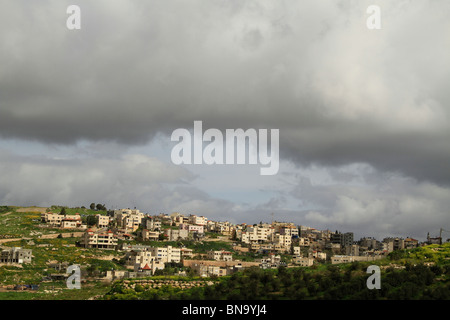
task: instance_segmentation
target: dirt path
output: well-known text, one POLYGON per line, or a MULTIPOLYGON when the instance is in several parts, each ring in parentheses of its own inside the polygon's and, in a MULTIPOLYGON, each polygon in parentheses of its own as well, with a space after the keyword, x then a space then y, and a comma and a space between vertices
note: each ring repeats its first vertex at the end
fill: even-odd
POLYGON ((12 213, 13 212, 7 212, 2 215, 5 216, 6 216, 12 213))
POLYGON ((0 240, 0 244, 6 243, 8 242, 21 241, 23 239, 31 239, 29 238, 14 238, 10 239, 2 239, 0 240))
POLYGON ((25 208, 20 208, 16 210, 16 212, 27 213, 45 213, 47 209, 46 207, 23 207, 25 208))

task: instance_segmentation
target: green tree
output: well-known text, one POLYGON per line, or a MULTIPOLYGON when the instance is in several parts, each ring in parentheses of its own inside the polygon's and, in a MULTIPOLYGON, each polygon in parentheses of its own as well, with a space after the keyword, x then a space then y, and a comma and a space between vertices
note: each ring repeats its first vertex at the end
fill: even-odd
POLYGON ((99 203, 99 204, 96 205, 96 209, 99 210, 106 210, 106 208, 104 204, 103 205, 99 203))
POLYGON ((95 215, 88 215, 86 218, 86 223, 88 226, 92 226, 96 224, 98 219, 95 215))

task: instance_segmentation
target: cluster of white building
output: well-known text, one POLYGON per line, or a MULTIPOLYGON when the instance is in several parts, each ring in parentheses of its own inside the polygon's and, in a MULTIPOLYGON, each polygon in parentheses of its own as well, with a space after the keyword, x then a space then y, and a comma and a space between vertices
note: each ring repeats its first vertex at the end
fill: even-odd
MULTIPOLYGON (((327 252, 332 252, 331 263, 345 263, 355 261, 372 261, 383 257, 388 253, 394 250, 414 247, 419 244, 415 239, 387 238, 380 242, 372 238, 363 238, 358 242, 353 240, 353 233, 332 232, 328 230, 321 231, 303 226, 297 226, 293 223, 285 222, 260 223, 252 225, 246 224, 233 224, 227 221, 223 222, 210 220, 205 217, 193 214, 186 216, 179 213, 152 215, 142 213, 137 209, 120 209, 114 211, 112 216, 97 215, 96 226, 86 230, 80 241, 82 247, 104 249, 118 249, 118 240, 137 238, 142 241, 172 241, 201 239, 207 232, 219 234, 246 245, 246 250, 269 255, 257 261, 261 268, 279 267, 282 263, 280 254, 292 254, 292 264, 308 267, 313 265, 317 261, 327 261, 327 252)), ((166 263, 180 263, 187 259, 191 259, 194 254, 191 249, 159 246, 154 247, 139 245, 130 246, 122 245, 121 250, 126 250, 126 265, 135 272, 154 274, 156 270, 164 269, 166 263)), ((208 273, 209 269, 214 270, 212 274, 227 274, 237 264, 233 264, 233 253, 225 250, 208 251, 205 260, 214 261, 220 265, 199 262, 195 265, 203 273, 208 273)), ((69 216, 51 213, 42 214, 42 220, 55 227, 68 228, 84 228, 79 215, 69 216)))
POLYGON ((81 217, 78 213, 74 215, 66 215, 49 212, 41 213, 41 220, 50 226, 59 228, 68 229, 86 229, 87 225, 82 223, 81 217))

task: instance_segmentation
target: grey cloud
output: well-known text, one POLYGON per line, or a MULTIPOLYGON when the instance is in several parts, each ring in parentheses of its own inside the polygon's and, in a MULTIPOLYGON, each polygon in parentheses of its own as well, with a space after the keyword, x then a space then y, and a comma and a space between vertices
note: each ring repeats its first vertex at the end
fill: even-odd
POLYGON ((0 158, 0 174, 2 178, 0 185, 1 203, 13 205, 37 205, 48 206, 55 204, 74 206, 86 205, 93 201, 104 202, 110 206, 131 206, 139 204, 148 208, 150 204, 157 207, 160 199, 170 193, 170 185, 185 184, 193 179, 193 175, 184 169, 165 164, 156 159, 140 155, 128 155, 115 159, 97 159, 93 158, 77 159, 51 159, 43 157, 31 157, 19 156, 2 150, 0 158))
MULTIPOLYGON (((380 239, 389 236, 412 236, 423 241, 426 237, 426 233, 437 234, 440 227, 445 228, 449 220, 447 210, 449 204, 450 188, 426 182, 419 182, 414 179, 390 172, 380 172, 366 165, 352 168, 355 178, 350 181, 331 180, 326 183, 312 183, 311 179, 304 176, 295 178, 299 184, 292 188, 290 194, 304 202, 309 203, 309 208, 303 204, 296 215, 301 223, 322 229, 331 228, 355 232, 355 236, 374 236, 380 239)), ((334 176, 335 172, 329 175, 334 176)))
POLYGON ((402 172, 415 178, 445 184, 450 182, 448 137, 450 127, 448 122, 450 98, 447 88, 450 78, 448 31, 450 27, 446 14, 449 5, 446 0, 418 3, 381 1, 383 29, 379 31, 366 30, 365 23, 367 5, 358 1, 341 1, 324 4, 316 1, 261 2, 257 1, 201 1, 187 2, 127 1, 77 1, 82 9, 83 24, 80 32, 69 32, 65 27, 65 10, 69 2, 43 1, 36 5, 23 1, 3 2, 0 17, 0 32, 3 40, 0 46, 0 135, 48 143, 73 144, 80 140, 99 141, 115 141, 125 144, 144 144, 158 133, 169 134, 178 127, 191 128, 194 120, 204 120, 204 126, 218 128, 279 128, 281 155, 300 164, 317 163, 324 166, 337 166, 357 162, 366 162, 381 170, 402 172))
POLYGON ((5 150, 0 151, 0 203, 5 205, 42 206, 60 205, 75 206, 87 206, 92 202, 98 202, 105 203, 108 208, 136 207, 151 214, 178 212, 185 214, 194 214, 203 215, 216 220, 234 219, 236 214, 233 202, 213 198, 206 193, 192 186, 192 182, 196 177, 186 169, 164 163, 155 158, 137 154, 127 154, 110 159, 85 157, 81 158, 55 159, 41 156, 37 157, 19 156, 5 150))

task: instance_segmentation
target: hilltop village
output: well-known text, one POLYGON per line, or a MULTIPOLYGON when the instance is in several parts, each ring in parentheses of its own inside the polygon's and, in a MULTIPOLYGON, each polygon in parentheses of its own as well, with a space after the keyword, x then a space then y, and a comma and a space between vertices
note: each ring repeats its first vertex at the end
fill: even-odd
MULTIPOLYGON (((50 228, 61 232, 39 235, 38 238, 70 237, 76 238, 75 245, 80 248, 114 251, 114 261, 123 268, 107 270, 102 274, 105 280, 144 277, 160 274, 167 274, 169 265, 172 274, 182 275, 191 274, 202 277, 217 277, 224 276, 249 267, 272 268, 296 266, 309 267, 323 263, 337 264, 358 261, 372 261, 384 258, 391 252, 402 249, 415 248, 421 245, 441 242, 440 238, 428 238, 426 243, 421 243, 417 240, 409 237, 386 238, 381 241, 368 237, 355 240, 352 232, 321 230, 288 222, 278 222, 250 224, 233 224, 227 221, 216 221, 194 214, 184 215, 180 213, 150 215, 137 209, 99 210, 97 214, 83 215, 79 213, 67 214, 64 207, 48 208, 33 222, 43 229, 50 228), (220 248, 220 244, 226 244, 225 248, 220 248)), ((2 247, 0 264, 16 264, 31 263, 33 256, 33 250, 29 245, 27 249, 19 247, 2 247)))

